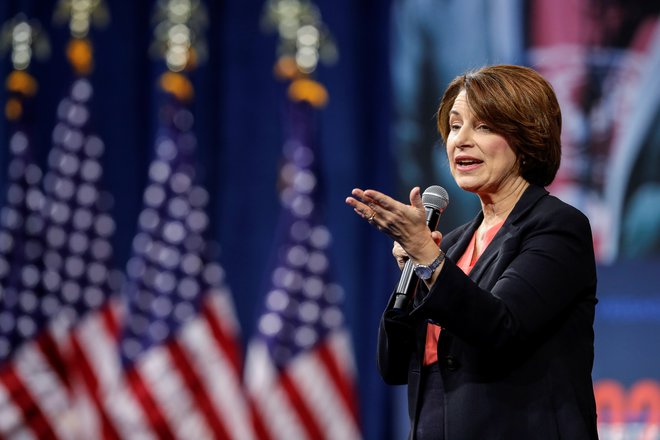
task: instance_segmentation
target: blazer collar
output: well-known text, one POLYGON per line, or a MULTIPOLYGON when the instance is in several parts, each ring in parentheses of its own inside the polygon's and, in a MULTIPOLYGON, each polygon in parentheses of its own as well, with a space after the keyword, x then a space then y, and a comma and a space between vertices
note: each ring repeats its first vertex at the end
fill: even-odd
MULTIPOLYGON (((518 230, 517 224, 519 219, 525 215, 536 203, 539 199, 548 194, 548 191, 541 187, 534 185, 530 185, 525 191, 490 244, 475 264, 469 276, 477 283, 489 266, 496 260, 502 243, 518 230)), ((483 218, 483 213, 480 211, 478 215, 469 223, 465 225, 459 237, 455 243, 448 248, 447 255, 454 261, 458 261, 465 251, 483 218)))
POLYGON ((513 224, 517 223, 517 220, 531 210, 538 200, 549 194, 545 188, 530 184, 514 207, 514 208, 507 218, 505 224, 513 224))

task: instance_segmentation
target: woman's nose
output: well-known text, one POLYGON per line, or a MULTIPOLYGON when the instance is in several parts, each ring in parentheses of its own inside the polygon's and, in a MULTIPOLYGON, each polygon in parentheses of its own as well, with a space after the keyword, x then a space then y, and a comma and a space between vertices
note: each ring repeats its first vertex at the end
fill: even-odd
POLYGON ((457 148, 467 148, 472 146, 472 142, 471 131, 468 127, 464 126, 459 129, 454 138, 454 146, 457 148))

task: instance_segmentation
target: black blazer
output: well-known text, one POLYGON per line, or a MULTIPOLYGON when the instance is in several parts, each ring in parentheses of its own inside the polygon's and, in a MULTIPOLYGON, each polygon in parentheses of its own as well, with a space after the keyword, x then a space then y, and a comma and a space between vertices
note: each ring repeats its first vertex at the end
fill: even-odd
POLYGON ((582 440, 597 439, 595 403, 591 376, 594 350, 593 322, 596 302, 596 271, 591 230, 588 220, 581 212, 550 195, 541 187, 529 186, 493 240, 467 277, 454 263, 463 254, 482 218, 481 213, 472 221, 445 235, 441 245, 448 257, 436 282, 429 292, 419 287, 410 313, 392 310, 394 297, 390 300, 381 320, 378 339, 378 366, 380 374, 388 384, 408 384, 408 401, 412 440, 416 427, 420 389, 420 377, 427 321, 433 321, 443 328, 438 345, 438 354, 443 386, 444 407, 445 435, 446 440, 555 440, 582 440))

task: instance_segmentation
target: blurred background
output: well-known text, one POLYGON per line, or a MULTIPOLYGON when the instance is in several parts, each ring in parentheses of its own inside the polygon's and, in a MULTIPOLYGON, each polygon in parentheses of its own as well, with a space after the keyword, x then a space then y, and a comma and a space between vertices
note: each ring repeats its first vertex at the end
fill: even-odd
POLYGON ((354 187, 379 189, 405 202, 412 186, 443 185, 451 200, 438 228, 445 232, 473 218, 479 208, 478 199, 459 190, 451 179, 434 118, 441 94, 450 80, 467 69, 495 63, 524 64, 539 70, 554 86, 563 111, 563 164, 550 192, 582 210, 591 220, 599 267, 594 378, 602 439, 660 439, 660 80, 660 3, 643 0, 314 0, 27 1, 7 0, 0 3, 0 77, 7 80, 0 94, 5 113, 0 124, 0 304, 0 437, 9 438, 324 438, 402 439, 407 431, 405 387, 386 387, 375 370, 375 343, 380 314, 400 273, 391 255, 391 242, 357 217, 343 201, 354 187))

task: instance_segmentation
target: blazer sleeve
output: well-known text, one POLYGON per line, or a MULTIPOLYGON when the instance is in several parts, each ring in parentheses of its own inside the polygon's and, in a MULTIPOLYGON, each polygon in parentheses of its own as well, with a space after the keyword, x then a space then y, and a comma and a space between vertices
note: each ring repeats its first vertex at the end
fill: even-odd
POLYGON ((390 385, 401 385, 407 383, 408 368, 415 346, 415 337, 414 324, 407 312, 388 308, 381 317, 378 334, 377 357, 377 365, 379 373, 385 382, 390 385))
POLYGON ((562 315, 580 313, 579 309, 583 307, 587 322, 595 300, 596 273, 591 230, 587 219, 580 211, 552 197, 548 197, 517 224, 511 225, 506 237, 499 244, 498 254, 491 264, 488 275, 478 284, 468 277, 450 260, 446 262, 436 282, 424 300, 411 314, 424 319, 431 319, 473 346, 497 350, 527 343, 562 319, 562 315))

